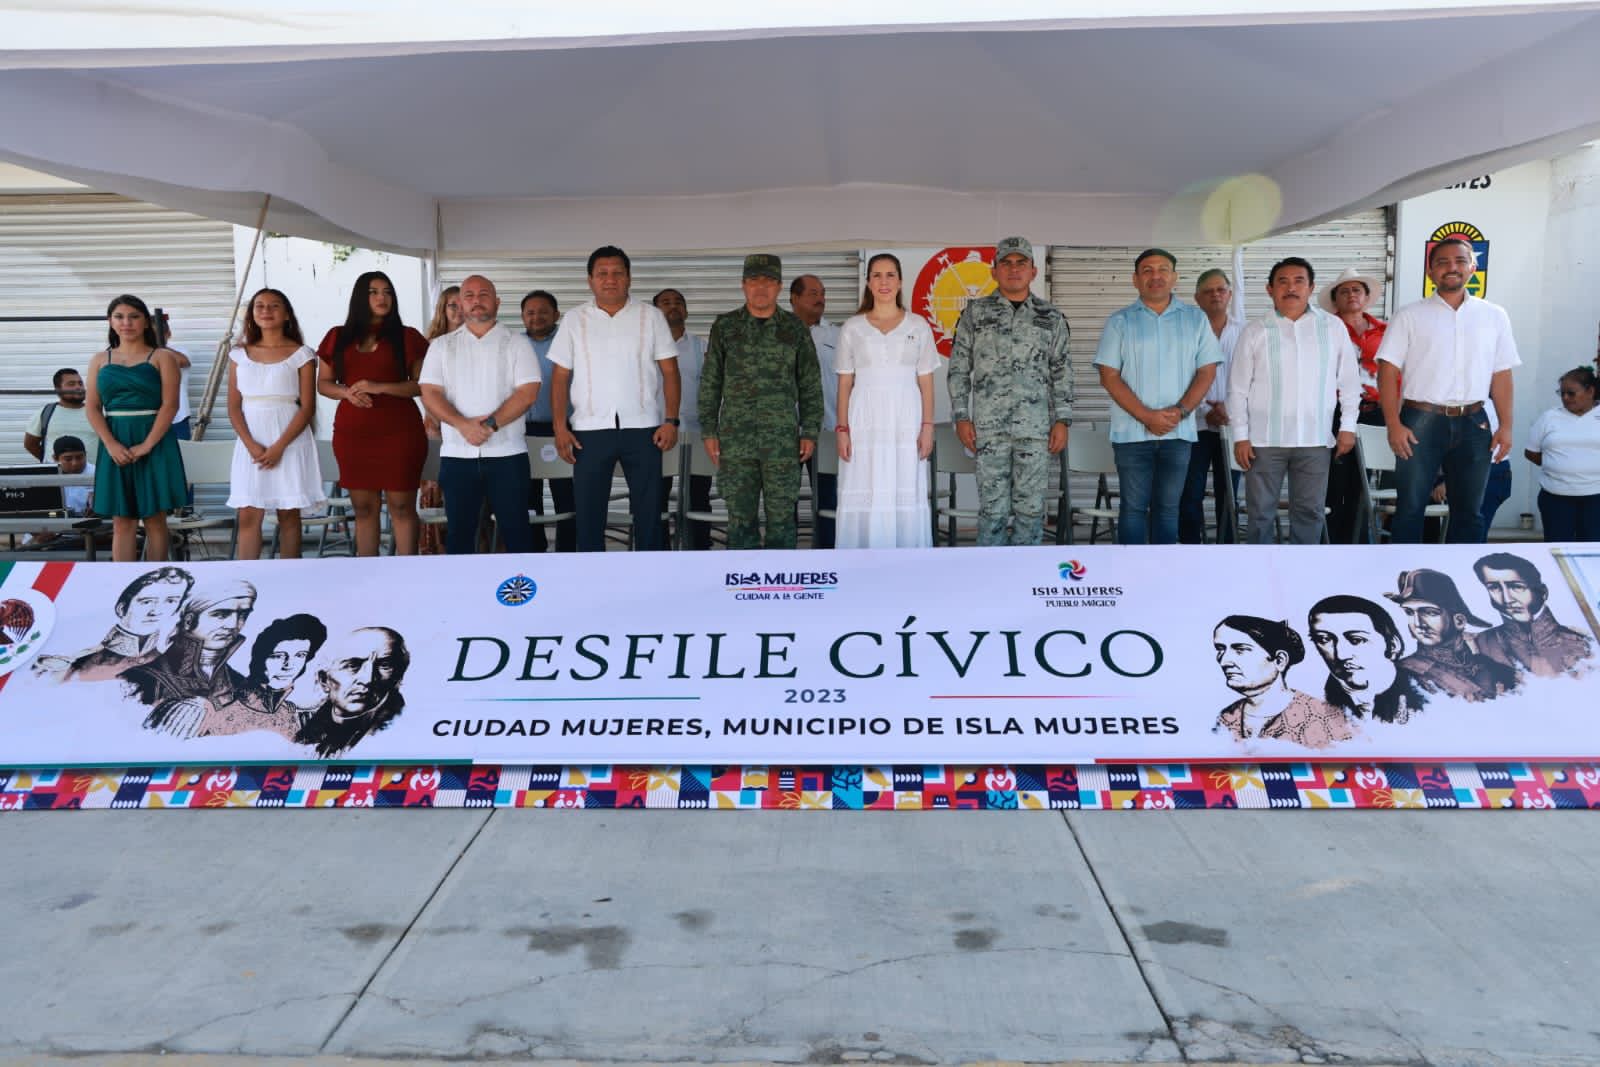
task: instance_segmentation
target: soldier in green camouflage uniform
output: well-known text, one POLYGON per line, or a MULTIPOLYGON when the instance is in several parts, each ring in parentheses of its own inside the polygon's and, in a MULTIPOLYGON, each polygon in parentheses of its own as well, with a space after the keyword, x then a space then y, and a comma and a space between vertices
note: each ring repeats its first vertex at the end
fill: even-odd
POLYGON ((798 317, 776 305, 781 285, 781 264, 778 256, 756 253, 745 258, 743 276, 746 306, 718 317, 711 329, 703 362, 698 404, 705 448, 719 468, 719 487, 728 509, 728 549, 763 548, 757 511, 765 500, 766 548, 795 548, 797 543, 796 514, 800 466, 812 456, 823 412, 819 366, 810 330, 798 317))
POLYGON ((957 437, 975 456, 979 500, 978 543, 982 545, 1038 545, 1042 539, 1050 457, 1065 449, 1073 395, 1068 322, 1058 310, 1031 294, 1029 287, 1037 273, 1030 242, 1020 237, 1007 237, 997 244, 993 271, 999 290, 968 303, 957 325, 947 380, 957 437))

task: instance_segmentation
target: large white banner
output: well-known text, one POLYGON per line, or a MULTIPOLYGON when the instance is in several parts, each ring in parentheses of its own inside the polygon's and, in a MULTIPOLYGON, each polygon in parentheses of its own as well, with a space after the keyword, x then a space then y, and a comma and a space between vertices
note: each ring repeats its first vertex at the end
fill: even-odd
POLYGON ((1203 547, 630 554, 172 564, 12 564, 0 591, 0 767, 316 761, 591 764, 1040 764, 1291 760, 1568 760, 1600 757, 1595 645, 1600 552, 1523 545, 1287 548, 1203 547))

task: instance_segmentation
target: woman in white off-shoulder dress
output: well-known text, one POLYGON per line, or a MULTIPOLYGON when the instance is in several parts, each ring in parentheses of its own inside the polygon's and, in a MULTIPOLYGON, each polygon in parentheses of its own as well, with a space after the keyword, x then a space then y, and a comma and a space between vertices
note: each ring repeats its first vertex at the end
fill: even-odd
POLYGON ((839 385, 837 441, 839 460, 836 546, 840 548, 928 547, 932 542, 928 494, 928 460, 933 444, 933 376, 939 358, 928 322, 904 308, 900 263, 892 254, 878 254, 869 261, 867 286, 858 313, 841 326, 836 358, 839 385))
POLYGON ((237 559, 259 559, 265 511, 272 510, 277 514, 279 556, 298 559, 302 540, 301 510, 325 503, 322 474, 310 423, 315 410, 317 357, 305 343, 287 296, 276 290, 263 288, 252 297, 244 323, 245 344, 229 353, 228 413, 237 438, 232 464, 229 506, 238 510, 237 559))

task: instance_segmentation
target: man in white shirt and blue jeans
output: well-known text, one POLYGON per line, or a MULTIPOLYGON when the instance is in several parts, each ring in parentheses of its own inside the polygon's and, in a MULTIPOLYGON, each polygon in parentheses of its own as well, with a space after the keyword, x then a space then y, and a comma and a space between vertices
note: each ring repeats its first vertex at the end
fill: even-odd
POLYGON ((492 282, 476 274, 462 281, 458 302, 464 321, 463 326, 431 343, 419 379, 423 406, 439 421, 442 434, 439 477, 447 519, 446 550, 449 555, 470 554, 476 549, 480 511, 486 497, 508 552, 531 552, 533 535, 528 521, 529 473, 523 417, 539 394, 541 378, 536 354, 526 341, 497 323, 496 318, 500 302, 492 282))
POLYGON ((679 423, 680 379, 677 367, 677 347, 663 313, 654 306, 630 299, 631 261, 623 249, 605 245, 590 254, 587 269, 592 299, 566 315, 549 353, 553 366, 552 397, 556 451, 574 467, 574 495, 577 514, 577 550, 605 551, 604 535, 613 472, 620 461, 628 487, 635 550, 664 549, 661 527, 662 453, 676 445, 679 423))
POLYGON ((1240 334, 1230 368, 1227 405, 1234 438, 1235 460, 1245 472, 1249 540, 1256 545, 1274 542, 1279 498, 1286 475, 1289 483, 1290 544, 1317 544, 1322 540, 1326 492, 1332 452, 1343 455, 1354 449, 1360 385, 1356 351, 1341 320, 1311 305, 1315 268, 1301 257, 1288 257, 1271 267, 1267 289, 1275 307, 1271 314, 1248 324, 1240 334), (1336 440, 1329 434, 1338 402, 1339 422, 1336 440))
POLYGON ((1380 399, 1390 444, 1396 456, 1396 512, 1389 527, 1393 543, 1417 543, 1421 541, 1425 511, 1439 471, 1443 470, 1450 512, 1447 533, 1449 543, 1480 543, 1483 539, 1481 507, 1491 462, 1504 458, 1512 446, 1512 368, 1521 364, 1506 311, 1465 291, 1475 269, 1475 254, 1468 240, 1447 237, 1430 248, 1426 273, 1436 288, 1432 296, 1401 308, 1392 319, 1377 354, 1380 399), (1499 425, 1491 430, 1484 401, 1492 401, 1499 425))

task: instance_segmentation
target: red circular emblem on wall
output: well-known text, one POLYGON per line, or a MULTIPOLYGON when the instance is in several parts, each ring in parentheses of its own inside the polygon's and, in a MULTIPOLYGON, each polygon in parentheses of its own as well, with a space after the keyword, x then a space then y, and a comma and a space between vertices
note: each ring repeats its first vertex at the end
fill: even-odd
POLYGON ((950 357, 957 321, 969 300, 987 295, 997 289, 992 273, 994 246, 944 248, 933 255, 919 272, 911 292, 911 308, 930 323, 940 355, 950 357))

